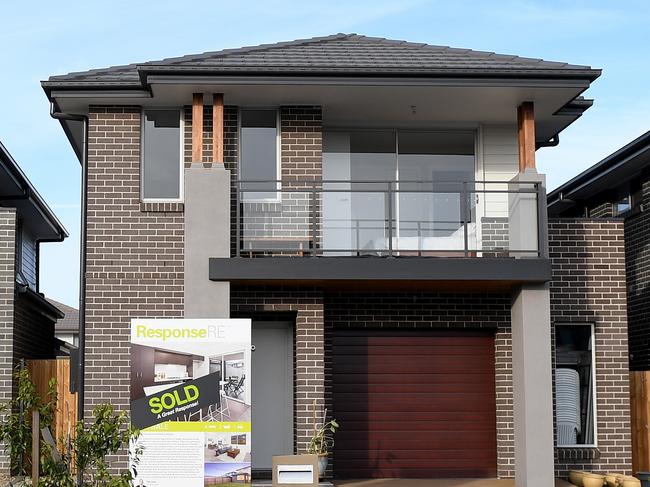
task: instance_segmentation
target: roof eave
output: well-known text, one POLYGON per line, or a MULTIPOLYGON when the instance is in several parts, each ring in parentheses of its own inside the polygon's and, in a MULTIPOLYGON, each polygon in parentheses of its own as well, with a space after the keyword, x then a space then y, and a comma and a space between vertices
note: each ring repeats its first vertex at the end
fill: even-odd
POLYGON ((140 81, 97 81, 56 80, 52 79, 40 83, 50 101, 53 90, 117 90, 126 92, 136 90, 150 90, 149 76, 203 76, 207 75, 249 77, 272 76, 293 77, 297 79, 320 77, 342 78, 349 77, 375 79, 381 77, 429 79, 444 79, 457 78, 461 79, 564 80, 581 80, 591 83, 603 73, 600 69, 581 69, 511 70, 487 69, 462 70, 456 69, 434 70, 401 70, 379 69, 372 70, 360 69, 355 70, 345 69, 324 69, 249 67, 245 69, 238 67, 220 67, 216 68, 148 65, 139 65, 137 68, 140 81))
MULTIPOLYGON (((11 155, 0 141, 0 157, 8 170, 28 196, 28 200, 34 204, 53 231, 52 241, 61 241, 69 236, 68 232, 55 214, 51 209, 11 155)), ((40 239, 43 241, 51 239, 40 239)))
POLYGON ((646 151, 650 150, 650 130, 587 169, 549 193, 547 197, 547 207, 551 207, 558 204, 567 198, 574 192, 591 184, 612 171, 624 165, 646 151))

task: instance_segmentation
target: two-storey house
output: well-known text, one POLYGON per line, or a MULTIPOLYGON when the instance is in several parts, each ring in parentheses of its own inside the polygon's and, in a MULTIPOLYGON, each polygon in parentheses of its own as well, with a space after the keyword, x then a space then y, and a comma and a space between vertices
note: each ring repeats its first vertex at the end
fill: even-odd
MULTIPOLYGON (((3 144, 0 142, 0 334, 2 338, 0 346, 0 402, 7 403, 17 391, 17 383, 12 377, 21 360, 54 358, 59 350, 55 335, 55 323, 65 315, 44 297, 40 290, 40 249, 42 243, 63 241, 68 235, 64 227, 3 144)), ((4 469, 9 467, 8 455, 2 453, 0 457, 0 468, 4 469)))
POLYGON ((558 134, 592 105, 581 95, 601 73, 587 66, 339 33, 333 36, 214 52, 51 77, 42 85, 83 166, 85 216, 84 267, 80 320, 85 409, 104 400, 128 408, 130 318, 173 318, 244 317, 253 319, 253 475, 269 474, 273 455, 305 451, 312 432, 313 405, 325 409, 340 422, 330 474, 339 479, 382 477, 442 478, 453 477, 515 478, 518 486, 546 487, 570 468, 629 470, 629 410, 611 406, 628 392, 627 376, 608 373, 608 367, 627 370, 624 278, 615 264, 624 258, 616 227, 603 229, 615 237, 606 247, 597 235, 586 239, 601 250, 577 259, 571 248, 580 220, 548 229, 544 176, 535 169, 535 150, 558 143, 558 134), (595 299, 606 280, 613 298, 595 299), (554 404, 555 369, 562 393, 554 404), (594 280, 589 270, 602 264, 602 275, 594 280))

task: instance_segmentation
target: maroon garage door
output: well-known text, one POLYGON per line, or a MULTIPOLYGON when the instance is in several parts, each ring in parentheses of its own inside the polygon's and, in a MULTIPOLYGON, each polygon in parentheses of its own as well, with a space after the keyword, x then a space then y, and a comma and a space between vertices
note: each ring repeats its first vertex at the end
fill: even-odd
POLYGON ((494 353, 494 336, 471 332, 436 332, 369 330, 335 332, 333 339, 333 358, 332 367, 334 414, 340 425, 335 444, 334 467, 337 478, 384 478, 496 477, 496 423, 494 353))

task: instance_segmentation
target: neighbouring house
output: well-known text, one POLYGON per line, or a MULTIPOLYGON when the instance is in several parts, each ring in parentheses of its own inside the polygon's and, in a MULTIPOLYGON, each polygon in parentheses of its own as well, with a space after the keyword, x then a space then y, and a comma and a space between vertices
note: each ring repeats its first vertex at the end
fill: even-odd
POLYGON ((650 131, 642 135, 548 194, 549 216, 553 218, 579 218, 603 221, 613 220, 624 227, 625 241, 627 288, 627 309, 630 370, 650 371, 650 296, 649 292, 650 278, 650 250, 647 245, 650 240, 650 219, 648 213, 650 201, 650 131))
POLYGON ((131 318, 234 317, 253 318, 252 396, 253 400, 253 477, 269 476, 273 455, 305 451, 311 435, 312 403, 327 407, 340 424, 329 474, 335 478, 378 478, 514 477, 518 486, 547 487, 573 467, 598 471, 631 471, 629 425, 623 231, 620 222, 569 220, 547 223, 545 179, 535 168, 535 150, 558 143, 558 134, 593 104, 581 96, 601 72, 586 66, 347 34, 213 52, 50 77, 42 85, 73 147, 87 170, 86 296, 85 303, 85 409, 107 399, 123 409, 130 406, 129 343, 131 318), (255 408, 256 396, 275 406, 255 408))
MULTIPOLYGON (((0 332, 2 339, 0 362, 0 403, 4 403, 11 399, 16 387, 12 375, 22 359, 43 359, 54 358, 58 352, 54 332, 55 324, 64 314, 45 298, 39 289, 40 245, 47 242, 62 242, 68 235, 64 227, 25 175, 4 145, 0 144, 0 332)), ((0 468, 8 468, 8 459, 3 453, 0 457, 0 468)))
POLYGON ((69 345, 76 347, 78 346, 79 336, 79 311, 75 308, 52 299, 48 298, 48 301, 61 311, 64 315, 64 317, 56 322, 55 329, 55 334, 56 338, 69 345))

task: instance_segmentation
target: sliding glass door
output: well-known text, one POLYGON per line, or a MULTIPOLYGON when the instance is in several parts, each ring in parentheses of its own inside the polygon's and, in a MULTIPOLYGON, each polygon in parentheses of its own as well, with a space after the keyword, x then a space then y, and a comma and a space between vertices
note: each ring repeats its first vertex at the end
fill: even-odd
POLYGON ((466 222, 468 236, 473 235, 473 224, 471 220, 473 198, 470 197, 475 177, 474 134, 470 132, 398 132, 398 173, 397 184, 399 189, 396 201, 397 239, 395 247, 400 250, 443 251, 456 251, 464 248, 466 222))
POLYGON ((470 194, 473 187, 475 165, 474 132, 348 130, 350 131, 325 131, 323 139, 323 178, 333 182, 324 184, 322 225, 323 248, 339 255, 352 255, 358 253, 383 253, 390 246, 405 253, 412 251, 455 250, 464 249, 464 234, 472 231, 470 194))

